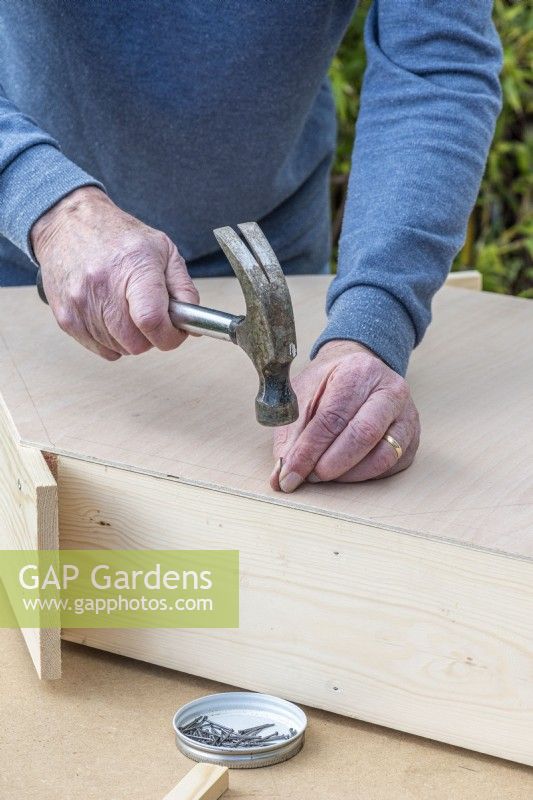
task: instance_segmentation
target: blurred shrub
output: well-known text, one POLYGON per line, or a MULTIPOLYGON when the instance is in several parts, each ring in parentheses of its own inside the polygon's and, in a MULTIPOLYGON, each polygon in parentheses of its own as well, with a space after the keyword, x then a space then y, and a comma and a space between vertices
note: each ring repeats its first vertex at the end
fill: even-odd
MULTIPOLYGON (((474 268, 482 271, 485 289, 533 298, 533 216, 532 212, 533 100, 533 4, 528 0, 495 0, 494 19, 504 47, 504 63, 501 77, 504 100, 477 203, 469 221, 465 245, 455 261, 454 269, 474 268)), ((332 177, 333 240, 336 249, 341 223, 352 149, 355 120, 358 112, 360 90, 365 63, 362 37, 364 21, 370 1, 364 0, 353 19, 330 69, 330 76, 336 102, 339 125, 339 141, 332 177)))

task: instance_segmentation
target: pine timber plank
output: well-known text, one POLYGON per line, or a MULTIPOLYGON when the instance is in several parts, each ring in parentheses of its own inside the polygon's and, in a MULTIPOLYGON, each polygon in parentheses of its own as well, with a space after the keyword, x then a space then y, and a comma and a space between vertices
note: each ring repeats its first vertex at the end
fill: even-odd
POLYGON ((229 772, 227 768, 205 763, 197 763, 184 777, 162 800, 219 800, 229 787, 229 772))
POLYGON ((60 456, 59 469, 61 547, 236 549, 240 550, 240 628, 225 630, 64 630, 66 639, 197 675, 280 696, 331 711, 533 765, 533 563, 457 544, 413 536, 349 521, 60 456))
MULTIPOLYGON (((56 483, 41 453, 34 448, 21 446, 18 442, 18 436, 5 405, 0 396, 0 549, 58 549, 57 488, 56 483)), ((60 648, 60 630, 56 629, 22 628, 22 633, 39 677, 46 679, 60 678, 61 673, 60 648)))

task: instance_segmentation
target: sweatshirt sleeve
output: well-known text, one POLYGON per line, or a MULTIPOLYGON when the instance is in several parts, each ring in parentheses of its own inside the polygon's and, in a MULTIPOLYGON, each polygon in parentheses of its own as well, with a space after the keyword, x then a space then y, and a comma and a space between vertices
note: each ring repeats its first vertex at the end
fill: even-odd
POLYGON ((372 350, 397 372, 405 375, 411 350, 420 342, 431 319, 431 298, 445 280, 454 257, 464 240, 467 221, 476 199, 501 101, 498 76, 501 66, 501 47, 491 19, 492 3, 488 0, 375 0, 366 20, 365 43, 367 58, 347 200, 340 243, 337 274, 330 287, 327 299, 328 324, 312 349, 312 358, 324 343, 337 338, 358 341, 372 350))
POLYGON ((0 233, 34 260, 29 235, 34 222, 61 199, 76 188, 87 185, 95 185, 103 189, 100 183, 77 166, 61 153, 58 143, 49 135, 42 130, 27 116, 22 113, 3 94, 0 86, 0 233))

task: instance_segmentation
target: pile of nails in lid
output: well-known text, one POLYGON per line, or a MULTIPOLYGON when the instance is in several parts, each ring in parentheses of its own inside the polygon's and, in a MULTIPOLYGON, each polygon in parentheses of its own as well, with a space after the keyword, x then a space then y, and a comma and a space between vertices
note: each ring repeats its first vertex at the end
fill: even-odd
POLYGON ((288 734, 280 734, 276 731, 266 735, 261 735, 266 729, 275 727, 275 723, 268 723, 245 729, 236 730, 209 720, 207 715, 198 717, 178 729, 181 733, 197 743, 226 748, 253 747, 268 745, 291 739, 296 735, 296 730, 291 727, 288 734))

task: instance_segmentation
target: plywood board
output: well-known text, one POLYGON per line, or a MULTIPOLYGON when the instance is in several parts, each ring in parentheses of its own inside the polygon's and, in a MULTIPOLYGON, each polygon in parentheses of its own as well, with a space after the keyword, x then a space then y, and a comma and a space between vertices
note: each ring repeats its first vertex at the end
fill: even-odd
POLYGON ((476 270, 461 270, 461 271, 450 273, 445 284, 448 286, 469 289, 477 291, 482 291, 482 276, 480 272, 476 270))
MULTIPOLYGON (((530 301, 451 288, 441 290, 434 304, 434 322, 420 348, 415 352, 408 376, 422 417, 422 445, 411 469, 390 479, 358 485, 306 485, 290 496, 271 491, 267 482, 272 465, 270 432, 256 424, 252 407, 257 386, 255 372, 244 354, 236 347, 204 337, 190 341, 173 353, 155 352, 109 364, 88 353, 59 330, 31 287, 0 290, 0 387, 23 442, 43 450, 109 464, 295 508, 511 554, 533 558, 533 347, 533 306, 530 301)), ((323 326, 325 294, 330 278, 303 276, 288 279, 295 306, 300 355, 296 370, 305 363, 310 345, 323 326)), ((240 289, 234 279, 198 280, 203 303, 231 311, 244 311, 240 289)))
MULTIPOLYGON (((0 795, 11 800, 58 800, 159 800, 194 764, 177 750, 171 727, 171 718, 179 706, 203 695, 227 690, 231 687, 65 643, 63 657, 64 675, 62 681, 46 684, 37 682, 16 631, 0 631, 0 795)), ((529 800, 533 794, 533 770, 525 767, 321 711, 306 709, 309 721, 304 749, 290 761, 264 769, 231 771, 227 800, 443 800, 529 800)))
MULTIPOLYGON (((0 549, 12 550, 58 549, 58 531, 57 486, 43 457, 37 449, 20 446, 18 436, 5 406, 0 396, 0 549)), ((60 629, 32 628, 23 628, 22 633, 38 674, 43 679, 60 678, 60 629)))
POLYGON ((292 700, 533 765, 533 563, 447 542, 402 534, 302 510, 259 503, 252 499, 60 456, 59 467, 61 547, 70 548, 239 549, 241 619, 238 629, 64 630, 64 636, 70 640, 292 700))

